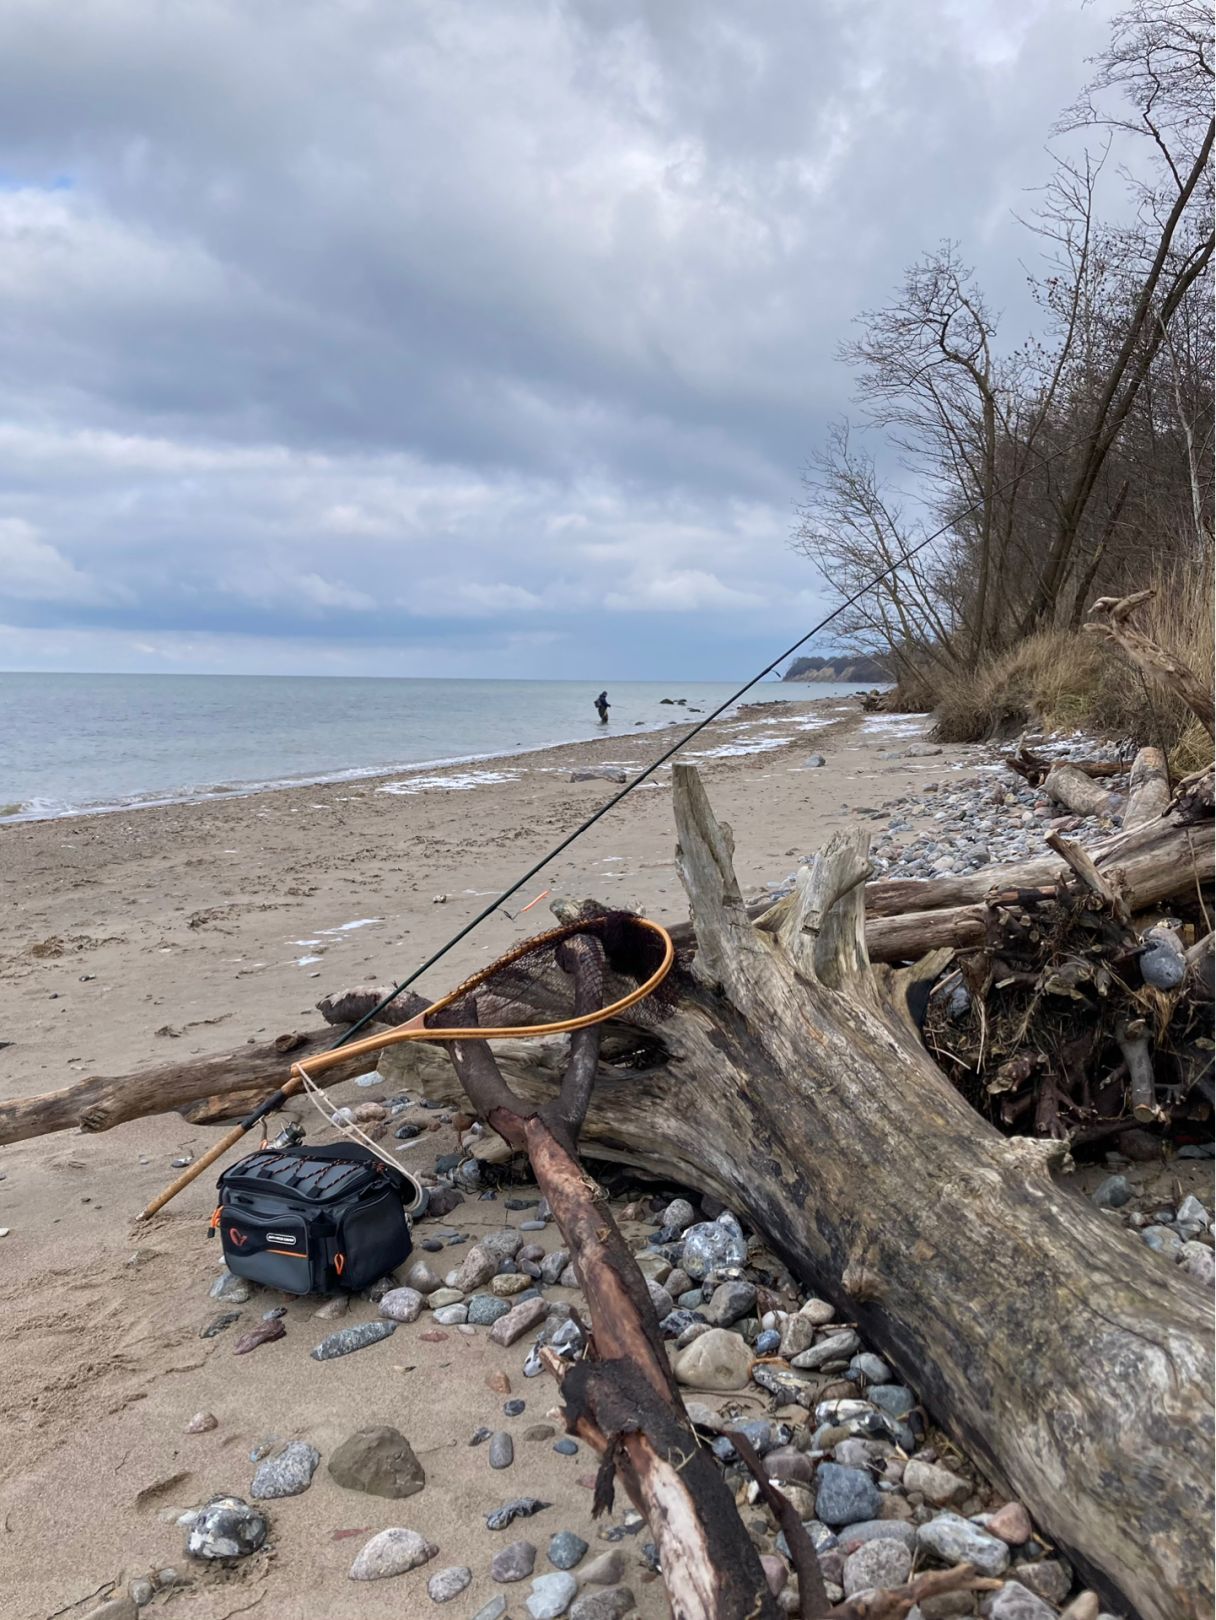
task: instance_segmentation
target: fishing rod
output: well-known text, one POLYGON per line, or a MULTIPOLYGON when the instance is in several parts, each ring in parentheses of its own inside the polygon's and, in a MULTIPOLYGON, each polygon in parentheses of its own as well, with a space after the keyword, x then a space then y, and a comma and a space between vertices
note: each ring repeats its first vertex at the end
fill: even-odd
MULTIPOLYGON (((389 1006, 547 866, 751 690, 850 607, 963 520, 980 510, 987 500, 1003 493, 1021 481, 1015 476, 987 497, 981 497, 902 553, 766 665, 669 747, 487 904, 475 916, 339 1036, 323 1057, 346 1047, 389 1006)), ((138 1219, 148 1219, 256 1125, 304 1087, 305 1077, 293 1073, 290 1078, 142 1211, 138 1219)), ((1076 447, 1080 437, 1043 458, 1044 465, 1076 447)), ((362 1051, 375 1044, 366 1040, 358 1045, 362 1051)), ((387 1034, 381 1044, 390 1044, 387 1034)))

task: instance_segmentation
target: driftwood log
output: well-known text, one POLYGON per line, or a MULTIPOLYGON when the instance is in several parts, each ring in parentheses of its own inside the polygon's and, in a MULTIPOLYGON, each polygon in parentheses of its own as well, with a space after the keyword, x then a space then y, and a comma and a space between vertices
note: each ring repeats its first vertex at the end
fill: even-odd
MULTIPOLYGON (((304 1061, 333 1045, 335 1031, 323 1028, 283 1034, 272 1041, 245 1044, 225 1053, 158 1064, 126 1076, 90 1076, 53 1092, 0 1101, 0 1145, 62 1130, 104 1131, 148 1114, 177 1111, 200 1123, 243 1114, 282 1083, 291 1061, 304 1061)), ((990 899, 1051 890, 1068 872, 1067 862, 1050 854, 957 877, 877 880, 865 885, 865 945, 871 962, 907 963, 934 949, 980 946, 987 936, 990 899)), ((1209 825, 1188 825, 1188 815, 1210 813, 1210 793, 1204 798, 1202 780, 1177 811, 1095 844, 1089 852, 1097 870, 1109 874, 1132 910, 1197 892, 1216 875, 1216 855, 1209 825)), ((387 987, 364 987, 320 1004, 328 1022, 341 1025, 362 1016, 384 996, 387 987)), ((363 1055, 327 1073, 329 1086, 376 1068, 376 1058, 363 1055)), ((786 904, 763 901, 747 907, 753 920, 768 912, 765 929, 776 929, 786 904)), ((681 949, 694 945, 693 928, 682 924, 671 931, 681 949)), ((392 1024, 412 1014, 395 1004, 382 1021, 392 1024)))
MULTIPOLYGON (((616 1060, 606 1037, 582 1133, 587 1149, 708 1191, 745 1215, 799 1275, 829 1297, 921 1392, 932 1414, 1001 1486, 1017 1496, 1100 1589, 1149 1620, 1206 1616, 1212 1605, 1212 1316, 1195 1281, 1166 1265, 1052 1175, 1063 1146, 1003 1137, 977 1118, 928 1057, 907 1009, 910 990, 940 969, 940 959, 900 973, 868 963, 863 928, 864 838, 841 835, 803 871, 775 930, 751 924, 734 878, 730 832, 714 819, 695 770, 677 766, 674 782, 680 869, 691 902, 697 947, 673 1013, 655 1029, 638 1022, 632 1055, 618 1029, 616 1060)), ((506 1042, 495 1052, 515 1094, 534 1105, 554 1096, 553 1056, 506 1042)), ((409 1059, 427 1090, 453 1092, 448 1064, 413 1047, 409 1059)))
POLYGON ((1043 789, 1049 797, 1075 815, 1114 815, 1121 809, 1122 803, 1120 796, 1102 787, 1090 776, 1068 763, 1060 763, 1053 766, 1044 780, 1043 789))
POLYGON ((1137 752, 1131 768, 1127 801, 1123 817, 1123 828, 1129 829, 1157 819, 1165 810, 1170 801, 1170 789, 1166 760, 1161 748, 1145 746, 1137 752))

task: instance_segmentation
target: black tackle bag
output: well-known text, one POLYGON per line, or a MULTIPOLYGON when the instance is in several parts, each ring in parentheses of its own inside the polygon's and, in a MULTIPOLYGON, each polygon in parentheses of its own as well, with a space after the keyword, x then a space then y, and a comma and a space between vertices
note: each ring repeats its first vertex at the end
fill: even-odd
POLYGON ((407 1203, 417 1190, 406 1175, 385 1164, 363 1145, 343 1144, 262 1149, 226 1170, 218 1180, 219 1201, 210 1224, 220 1232, 226 1265, 232 1273, 269 1287, 297 1295, 364 1289, 396 1267, 412 1250, 407 1203))

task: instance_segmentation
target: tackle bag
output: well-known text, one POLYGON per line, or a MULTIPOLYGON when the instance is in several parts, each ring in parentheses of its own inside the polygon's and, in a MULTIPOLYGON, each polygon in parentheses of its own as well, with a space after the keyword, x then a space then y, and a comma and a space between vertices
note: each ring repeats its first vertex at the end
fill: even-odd
POLYGON ((269 1287, 297 1295, 364 1289, 396 1267, 412 1251, 411 1228, 405 1205, 415 1190, 407 1175, 385 1164, 363 1145, 343 1143, 326 1146, 297 1146, 261 1149, 225 1171, 218 1180, 218 1202, 210 1227, 220 1233, 225 1261, 230 1272, 269 1287))

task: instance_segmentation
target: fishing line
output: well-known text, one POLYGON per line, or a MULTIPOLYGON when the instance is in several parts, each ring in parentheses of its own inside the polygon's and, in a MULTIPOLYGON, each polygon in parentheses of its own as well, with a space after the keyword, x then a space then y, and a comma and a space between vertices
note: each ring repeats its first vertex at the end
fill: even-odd
MULTIPOLYGON (((344 1032, 329 1050, 335 1050, 347 1044, 391 1003, 499 909, 512 896, 690 742, 849 607, 967 517, 980 510, 985 503, 982 497, 904 552, 782 652, 582 822, 573 831, 524 872, 427 959, 344 1032)), ((1041 459, 1043 466, 1075 448, 1085 437, 1081 436, 1041 459)), ((994 497, 1016 486, 1022 474, 996 489, 994 497)))

